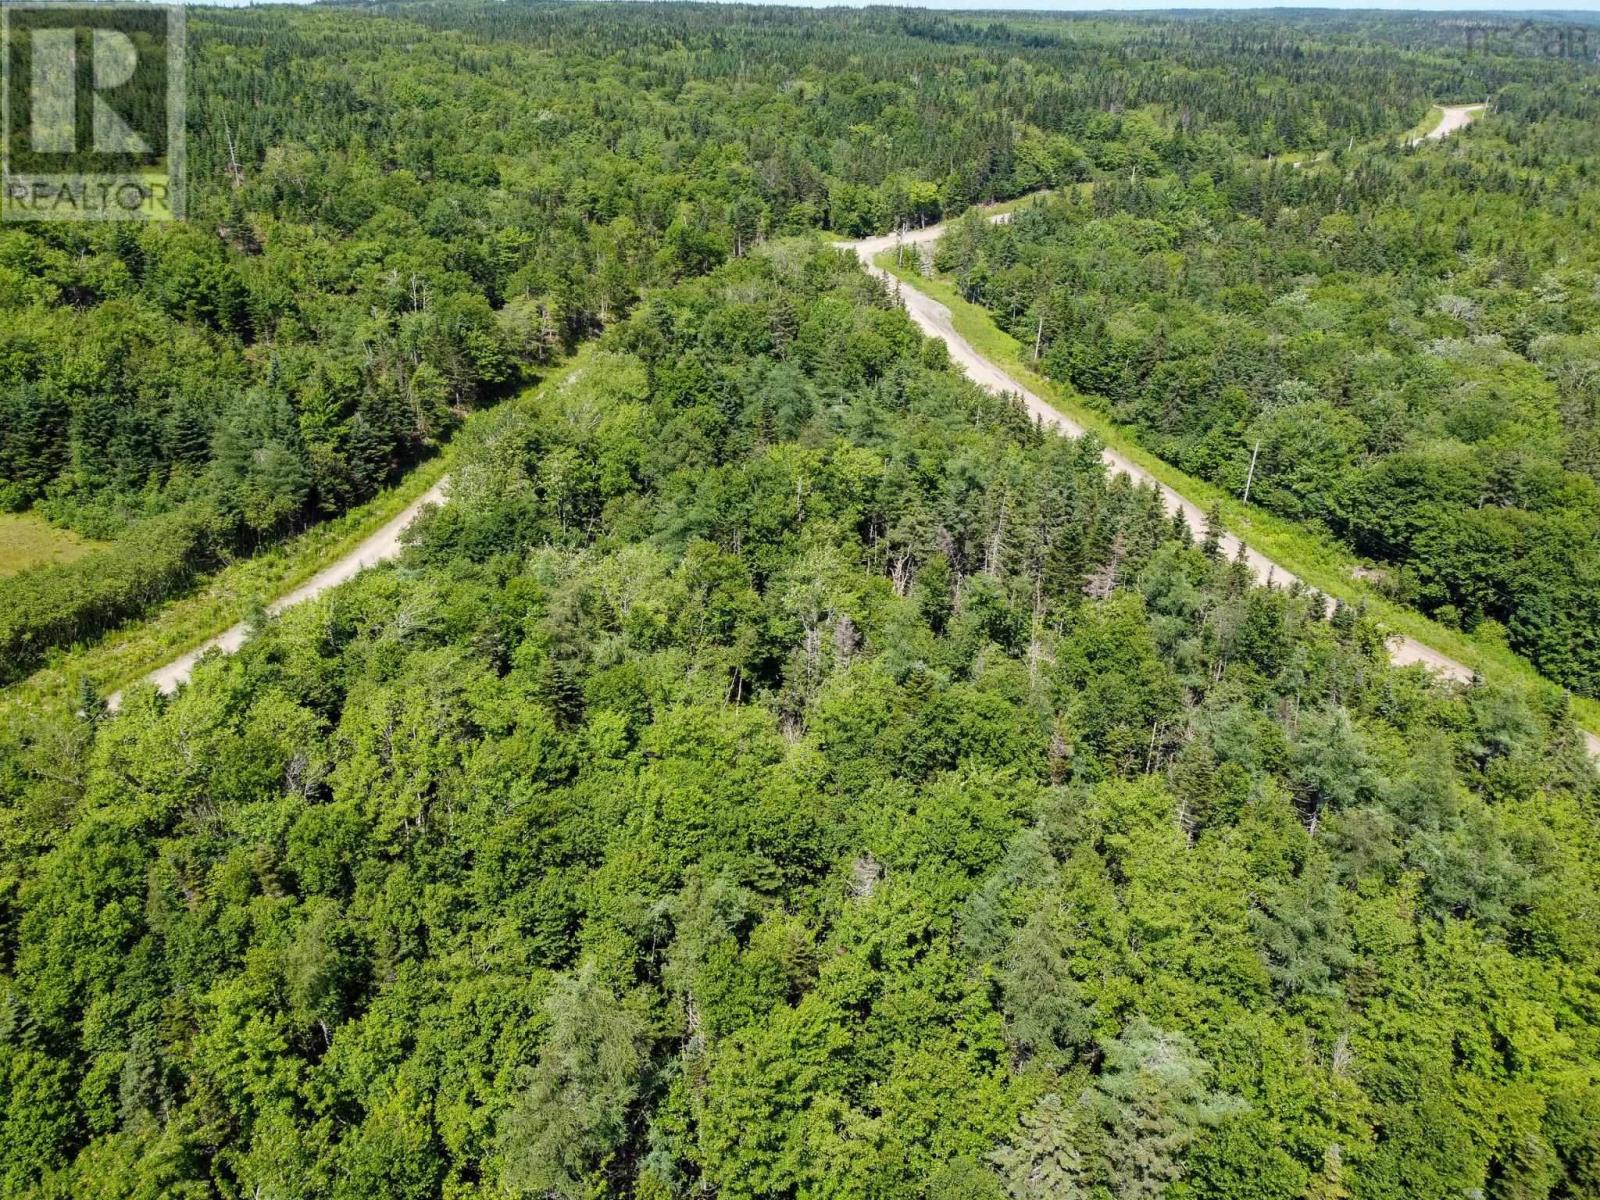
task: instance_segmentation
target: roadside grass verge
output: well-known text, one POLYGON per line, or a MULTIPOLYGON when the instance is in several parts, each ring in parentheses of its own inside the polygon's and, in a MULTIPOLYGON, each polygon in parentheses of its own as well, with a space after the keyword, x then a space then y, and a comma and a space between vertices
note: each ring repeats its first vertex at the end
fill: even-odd
POLYGON ((89 645, 53 652, 45 666, 0 691, 0 721, 11 707, 35 709, 77 701, 79 681, 88 681, 102 696, 130 684, 247 618, 252 611, 293 589, 342 557, 406 508, 449 472, 468 431, 489 415, 520 403, 559 372, 570 371, 588 352, 587 347, 545 368, 539 378, 502 404, 473 412, 438 454, 414 468, 405 477, 364 504, 251 557, 239 559, 209 576, 196 590, 166 604, 146 618, 132 622, 89 645))
MULTIPOLYGON (((1008 200, 980 206, 980 211, 989 217, 1013 213, 1030 205, 1035 202, 1065 196, 1071 192, 1077 192, 1080 197, 1087 197, 1093 193, 1097 181, 1082 181, 1063 185, 1059 188, 1036 190, 1008 200)), ((944 219, 953 220, 965 214, 961 213, 944 219)))
POLYGON ((1423 138, 1435 130, 1444 118, 1444 108, 1439 105, 1433 105, 1419 123, 1401 135, 1403 141, 1409 143, 1414 140, 1423 138))
POLYGON ((298 585, 354 547, 433 485, 448 468, 447 452, 425 462, 369 502, 248 558, 238 559, 207 577, 196 590, 169 602, 149 616, 114 630, 90 645, 52 652, 45 666, 3 690, 7 701, 27 705, 74 697, 79 680, 88 680, 103 696, 134 681, 246 618, 256 608, 298 585))
MULTIPOLYGON (((1528 663, 1493 635, 1476 637, 1447 627, 1381 594, 1375 587, 1351 575, 1359 560, 1345 547, 1302 526, 1242 502, 1235 496, 1181 471, 1141 446, 1130 432, 1093 407, 1069 386, 1045 378, 1028 365, 1026 348, 995 324, 986 310, 962 298, 949 278, 921 276, 913 265, 896 265, 892 251, 879 255, 876 263, 906 284, 931 296, 949 308, 954 328, 977 350, 1016 380, 1155 477, 1205 510, 1218 505, 1226 528, 1309 585, 1350 605, 1359 605, 1391 633, 1404 634, 1470 667, 1486 680, 1526 688, 1556 688, 1528 663)), ((1576 723, 1592 732, 1600 731, 1600 701, 1573 694, 1570 704, 1576 723)))

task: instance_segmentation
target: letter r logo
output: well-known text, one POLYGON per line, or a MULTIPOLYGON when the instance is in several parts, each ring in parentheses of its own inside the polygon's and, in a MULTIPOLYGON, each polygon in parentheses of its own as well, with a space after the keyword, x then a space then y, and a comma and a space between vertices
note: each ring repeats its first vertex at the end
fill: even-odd
POLYGON ((154 0, 0 0, 0 220, 183 220, 186 171, 185 5, 154 0))
MULTIPOLYGON (((77 150, 76 137, 77 49, 76 30, 70 27, 32 30, 32 105, 31 140, 33 151, 43 154, 71 154, 77 150)), ((95 29, 91 31, 92 75, 92 150, 104 154, 148 154, 150 145, 119 115, 101 93, 122 87, 132 79, 138 65, 138 50, 130 37, 119 29, 95 29)))

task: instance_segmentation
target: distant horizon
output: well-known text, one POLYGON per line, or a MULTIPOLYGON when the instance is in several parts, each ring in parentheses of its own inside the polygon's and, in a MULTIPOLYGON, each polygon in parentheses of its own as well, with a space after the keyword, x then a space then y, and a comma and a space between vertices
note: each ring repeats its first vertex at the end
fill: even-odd
MULTIPOLYGON (((670 2, 810 8, 900 7, 957 12, 1072 13, 1096 13, 1186 11, 1280 11, 1288 13, 1311 11, 1376 11, 1427 14, 1501 14, 1520 17, 1543 15, 1549 17, 1600 16, 1600 0, 1584 5, 1554 8, 1546 5, 1510 5, 1494 0, 1350 0, 1285 4, 1278 0, 1130 0, 1109 3, 1103 0, 982 0, 976 4, 967 0, 666 0, 670 2)), ((191 0, 191 7, 251 7, 287 4, 313 5, 317 0, 191 0)), ((608 0, 617 3, 629 3, 635 0, 608 0)), ((324 0, 336 4, 346 0, 324 0)))
POLYGON ((963 0, 707 0, 713 3, 748 4, 805 8, 866 7, 900 7, 972 12, 1096 13, 1183 11, 1358 11, 1413 12, 1421 14, 1499 14, 1522 17, 1540 14, 1553 18, 1600 15, 1600 0, 1587 5, 1556 8, 1539 5, 1516 6, 1490 0, 1478 3, 1467 0, 1442 0, 1436 3, 1414 0, 1351 0, 1286 4, 1278 0, 1148 0, 1125 0, 1119 3, 1107 3, 1103 0, 1057 0, 985 0, 981 4, 963 0))
MULTIPOLYGON (((1109 3, 1104 0, 988 0, 976 3, 966 0, 667 0, 671 2, 811 8, 848 8, 893 7, 959 12, 1061 13, 1178 12, 1280 11, 1288 13, 1312 11, 1374 11, 1427 14, 1501 14, 1520 17, 1542 15, 1552 18, 1600 15, 1600 0, 1584 5, 1554 8, 1546 5, 1511 5, 1491 0, 1350 0, 1286 4, 1278 0, 1128 0, 1109 3)), ((191 7, 251 7, 287 4, 312 5, 320 0, 200 0, 191 7)), ((629 3, 635 0, 609 0, 616 3, 629 3)), ((336 4, 345 0, 326 0, 336 4)))

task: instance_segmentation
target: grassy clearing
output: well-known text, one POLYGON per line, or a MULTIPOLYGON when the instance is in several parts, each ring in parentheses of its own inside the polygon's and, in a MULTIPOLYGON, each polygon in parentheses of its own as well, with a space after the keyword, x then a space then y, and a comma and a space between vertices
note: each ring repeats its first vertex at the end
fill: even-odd
POLYGON ((0 513, 0 578, 37 566, 70 562, 102 548, 104 544, 80 536, 72 531, 54 526, 37 513, 0 513))
POLYGON ((1054 197, 1059 194, 1058 190, 1053 189, 1043 191, 1033 192, 1008 200, 982 206, 982 211, 989 215, 999 215, 1012 213, 1036 201, 1054 197))
POLYGON ((1039 201, 1063 196, 1075 190, 1080 197, 1086 198, 1093 193, 1095 186, 1094 180, 1065 185, 1058 189, 1049 189, 1031 192, 1012 199, 982 206, 982 210, 985 214, 993 216, 1012 213, 1039 201))
MULTIPOLYGON (((0 692, 0 721, 10 706, 36 709, 76 699, 77 680, 88 680, 103 695, 129 684, 246 618, 252 610, 302 583, 346 553, 412 503, 448 472, 464 432, 498 408, 474 412, 444 451, 365 504, 251 558, 238 560, 212 575, 197 591, 167 604, 151 616, 112 633, 92 645, 58 653, 40 670, 0 692)), ((545 372, 545 380, 569 373, 588 354, 587 349, 545 372)), ((518 404, 541 385, 542 380, 505 404, 518 404)))
MULTIPOLYGON (((1534 668, 1499 641, 1474 637, 1434 622, 1417 611, 1395 602, 1350 574, 1359 562, 1343 545, 1254 506, 1245 506, 1234 496, 1177 469, 1138 444, 1131 433, 1089 405, 1074 389, 1043 377, 1028 366, 1026 349, 994 323, 986 310, 963 299, 948 278, 923 278, 911 265, 896 266, 892 251, 879 256, 878 265, 949 307, 955 329, 977 350, 1023 385, 1167 485, 1203 508, 1219 504, 1226 528, 1312 586, 1349 604, 1360 604, 1391 632, 1404 634, 1463 663, 1488 680, 1524 687, 1553 687, 1534 668)), ((1600 701, 1574 696, 1571 703, 1576 721, 1589 731, 1600 731, 1600 701)))
POLYGON ((1428 111, 1423 120, 1402 135, 1403 141, 1408 142, 1425 137, 1438 127, 1444 116, 1444 109, 1438 105, 1434 105, 1428 111))

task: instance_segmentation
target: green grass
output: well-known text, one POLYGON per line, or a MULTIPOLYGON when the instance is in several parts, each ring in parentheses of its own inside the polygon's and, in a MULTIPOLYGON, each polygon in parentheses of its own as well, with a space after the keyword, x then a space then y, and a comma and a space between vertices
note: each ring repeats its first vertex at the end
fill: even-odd
MULTIPOLYGON (((1407 144, 1422 139, 1432 133, 1443 119, 1444 115, 1443 106, 1433 104, 1421 121, 1399 136, 1402 141, 1407 144)), ((1331 151, 1325 149, 1320 151, 1300 150, 1291 152, 1287 151, 1274 157, 1281 163, 1288 165, 1298 164, 1304 167, 1329 161, 1331 156, 1331 151)))
POLYGON ((1406 142, 1422 138, 1435 129, 1443 118, 1444 114, 1442 106, 1434 105, 1428 111, 1423 120, 1402 135, 1402 139, 1406 142))
POLYGON ((86 539, 71 531, 53 526, 36 512, 0 513, 0 577, 12 575, 36 566, 69 562, 102 548, 103 543, 86 539))
POLYGON ((1272 160, 1281 166, 1292 168, 1296 166, 1302 167, 1325 161, 1329 155, 1328 151, 1295 150, 1284 152, 1278 155, 1272 156, 1272 160))
MULTIPOLYGON (((1027 364, 1025 347, 997 326, 984 308, 964 300, 947 278, 920 276, 912 266, 897 266, 890 251, 876 261, 906 284, 924 292, 949 307, 954 328, 981 354, 993 361, 1019 382, 1158 479, 1205 510, 1215 503, 1220 507, 1226 528, 1310 585, 1349 604, 1360 604, 1390 632, 1407 635, 1469 666, 1487 680, 1525 687, 1554 687, 1500 641, 1473 637, 1435 622, 1415 610, 1393 601, 1351 574, 1359 561, 1343 546, 1300 525, 1240 502, 1235 496, 1187 474, 1143 448, 1125 428, 1116 424, 1070 388, 1041 376, 1027 364)), ((1600 701, 1573 695, 1572 708, 1577 723, 1591 731, 1600 731, 1600 701)))
POLYGON ((1055 188, 1031 193, 1005 201, 983 206, 983 210, 987 215, 995 216, 1014 212, 1037 200, 1054 197, 1060 193, 1055 188))
MULTIPOLYGON (((46 666, 0 692, 0 721, 11 705, 35 710, 75 700, 78 679, 89 680, 102 695, 126 686, 243 620, 256 608, 297 586, 344 554, 407 507, 449 471, 465 431, 497 409, 487 409, 469 416, 463 427, 439 455, 415 468, 401 481, 364 504, 248 559, 240 559, 211 575, 197 591, 166 604, 149 617, 109 634, 94 644, 54 654, 46 666)), ((548 380, 563 376, 581 364, 589 353, 589 348, 547 370, 543 378, 506 404, 519 404, 548 380)))
POLYGON ((1032 192, 1004 201, 983 205, 982 210, 986 215, 995 216, 1014 212, 1040 200, 1060 196, 1071 190, 1075 190, 1082 196, 1086 197, 1093 192, 1095 185, 1093 180, 1063 186, 1058 189, 1046 189, 1032 192))
MULTIPOLYGON (((1435 104, 1420 123, 1401 136, 1407 142, 1422 138, 1434 131, 1442 120, 1444 115, 1443 107, 1435 104)), ((1463 101, 1469 107, 1474 107, 1479 110, 1469 118, 1469 124, 1483 117, 1485 113, 1483 104, 1477 102, 1463 101)))

